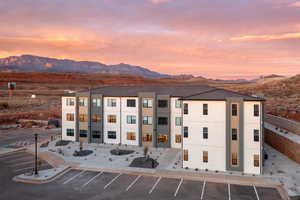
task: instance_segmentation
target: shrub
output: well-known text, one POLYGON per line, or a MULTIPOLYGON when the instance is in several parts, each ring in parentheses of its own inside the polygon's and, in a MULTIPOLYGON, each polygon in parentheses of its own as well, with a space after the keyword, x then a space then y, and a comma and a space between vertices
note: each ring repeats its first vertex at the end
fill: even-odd
POLYGON ((8 106, 8 102, 0 102, 0 110, 7 109, 8 109, 9 105, 8 106))

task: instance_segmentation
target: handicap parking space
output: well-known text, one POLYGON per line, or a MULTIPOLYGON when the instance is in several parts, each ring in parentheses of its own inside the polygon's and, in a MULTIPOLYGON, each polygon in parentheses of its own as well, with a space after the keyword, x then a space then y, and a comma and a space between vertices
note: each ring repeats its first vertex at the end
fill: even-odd
POLYGON ((260 199, 265 200, 280 200, 282 199, 278 191, 276 191, 278 190, 274 188, 260 187, 256 187, 256 190, 260 199))
POLYGON ((235 185, 231 184, 230 187, 231 199, 234 200, 241 200, 239 199, 248 200, 257 200, 257 196, 253 186, 235 185))
POLYGON ((179 189, 178 194, 177 194, 175 199, 184 199, 195 200, 199 200, 201 196, 203 184, 203 182, 199 181, 182 180, 184 181, 179 189))
POLYGON ((207 200, 217 200, 221 199, 223 200, 227 200, 229 199, 228 186, 229 185, 221 183, 205 182, 202 191, 202 199, 207 200))

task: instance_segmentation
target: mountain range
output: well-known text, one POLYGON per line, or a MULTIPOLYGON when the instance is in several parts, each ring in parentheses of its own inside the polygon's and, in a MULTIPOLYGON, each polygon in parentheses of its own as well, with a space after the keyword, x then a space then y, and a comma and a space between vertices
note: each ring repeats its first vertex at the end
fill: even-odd
POLYGON ((59 59, 29 55, 24 55, 20 56, 12 56, 5 58, 0 59, 0 71, 27 71, 50 72, 69 72, 92 73, 101 73, 124 74, 131 74, 151 78, 163 78, 170 77, 170 75, 166 74, 159 73, 140 66, 135 66, 127 64, 122 63, 114 65, 107 65, 99 62, 83 61, 77 61, 66 59, 59 59))

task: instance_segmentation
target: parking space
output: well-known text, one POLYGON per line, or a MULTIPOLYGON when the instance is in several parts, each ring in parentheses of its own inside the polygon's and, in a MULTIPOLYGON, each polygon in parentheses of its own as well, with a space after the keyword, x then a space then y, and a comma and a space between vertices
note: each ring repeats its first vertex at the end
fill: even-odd
POLYGON ((230 185, 231 199, 234 200, 244 199, 247 200, 257 200, 257 196, 253 186, 234 185, 233 185, 230 185))
POLYGON ((59 184, 59 185, 73 190, 90 193, 94 193, 101 199, 122 199, 127 200, 142 199, 162 199, 166 200, 171 199, 181 199, 192 200, 196 199, 201 200, 220 200, 218 199, 227 200, 269 200, 280 200, 281 198, 277 190, 270 188, 264 188, 252 186, 237 185, 218 183, 186 180, 182 178, 169 178, 149 176, 124 174, 120 173, 96 172, 72 169, 61 177, 54 181, 59 184))
POLYGON ((256 190, 260 199, 265 200, 280 200, 282 199, 278 192, 275 188, 258 187, 256 187, 256 190))
MULTIPOLYGON (((17 151, 15 152, 9 153, 4 155, 0 155, 0 162, 4 164, 8 167, 16 174, 20 174, 30 172, 32 172, 34 168, 35 160, 33 155, 24 151, 17 151)), ((40 170, 49 169, 53 167, 46 162, 42 160, 38 168, 40 170)))
POLYGON ((216 200, 220 199, 224 200, 228 200, 229 198, 230 193, 228 188, 228 184, 216 183, 209 182, 205 182, 205 183, 202 190, 202 199, 209 200, 216 200))

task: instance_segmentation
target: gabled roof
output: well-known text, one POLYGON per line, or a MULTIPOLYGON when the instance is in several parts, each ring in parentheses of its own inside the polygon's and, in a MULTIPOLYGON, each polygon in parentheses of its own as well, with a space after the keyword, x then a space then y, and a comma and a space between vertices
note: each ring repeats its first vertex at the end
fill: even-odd
MULTIPOLYGON (((226 90, 205 85, 176 85, 170 86, 162 85, 164 86, 157 85, 153 85, 139 86, 135 85, 133 86, 105 86, 98 88, 87 90, 80 91, 77 93, 86 92, 91 92, 91 94, 101 94, 108 97, 135 97, 139 96, 139 93, 146 92, 153 92, 159 95, 169 95, 172 97, 178 97, 183 100, 225 100, 228 98, 243 98, 244 100, 255 101, 261 101, 265 99, 257 97, 250 96, 226 90)), ((70 93, 63 96, 75 96, 75 93, 70 93)))

